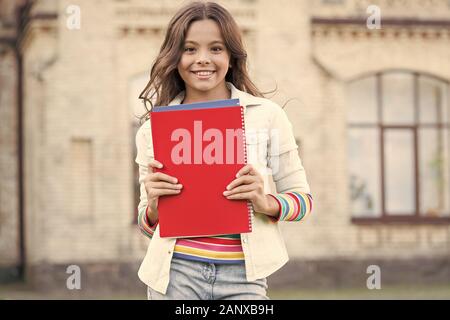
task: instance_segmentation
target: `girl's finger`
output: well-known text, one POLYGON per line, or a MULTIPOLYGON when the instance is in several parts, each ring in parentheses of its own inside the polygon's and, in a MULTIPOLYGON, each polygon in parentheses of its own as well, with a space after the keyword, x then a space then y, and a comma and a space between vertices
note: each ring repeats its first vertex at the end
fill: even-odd
POLYGON ((234 194, 256 190, 258 185, 255 183, 251 183, 253 184, 249 184, 240 186, 228 191, 224 191, 223 195, 228 196, 234 194))
POLYGON ((229 196, 226 196, 227 199, 234 200, 252 200, 254 197, 254 193, 252 190, 251 192, 247 192, 234 194, 229 196))
POLYGON ((240 177, 240 176, 248 174, 251 175, 257 175, 257 172, 251 164, 248 164, 241 168, 236 175, 236 177, 240 177))
POLYGON ((174 184, 166 182, 153 182, 151 186, 152 188, 159 189, 182 189, 182 185, 180 184, 174 184))
POLYGON ((161 163, 155 159, 151 160, 149 163, 149 167, 161 168, 163 167, 162 163, 161 163))
POLYGON ((182 191, 181 190, 167 189, 153 189, 151 194, 153 195, 151 196, 157 197, 167 195, 171 195, 178 194, 182 191))
POLYGON ((178 179, 174 177, 168 175, 161 172, 156 172, 151 176, 150 181, 156 181, 154 182, 165 181, 171 183, 177 183, 178 181, 178 179))
POLYGON ((234 180, 225 188, 228 190, 230 190, 244 183, 247 184, 249 184, 255 182, 255 177, 253 176, 245 175, 234 180))

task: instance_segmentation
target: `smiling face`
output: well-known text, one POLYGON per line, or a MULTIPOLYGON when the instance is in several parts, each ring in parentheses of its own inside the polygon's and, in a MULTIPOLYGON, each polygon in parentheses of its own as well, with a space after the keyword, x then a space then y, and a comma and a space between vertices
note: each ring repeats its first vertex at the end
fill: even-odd
POLYGON ((208 19, 192 22, 187 32, 182 55, 178 65, 178 71, 186 86, 186 92, 185 103, 205 100, 224 99, 230 98, 228 90, 225 83, 225 77, 229 67, 230 55, 227 49, 218 25, 214 20, 208 19))

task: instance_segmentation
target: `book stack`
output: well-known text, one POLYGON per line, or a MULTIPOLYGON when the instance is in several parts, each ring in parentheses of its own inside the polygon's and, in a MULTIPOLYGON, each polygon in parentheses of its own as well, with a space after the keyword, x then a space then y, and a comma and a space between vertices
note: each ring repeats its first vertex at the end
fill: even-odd
POLYGON ((160 237, 198 237, 251 232, 252 226, 253 209, 250 202, 246 200, 229 200, 223 194, 227 185, 236 178, 236 174, 247 162, 247 154, 245 140, 245 127, 243 109, 238 99, 228 99, 198 103, 155 107, 150 116, 154 155, 155 159, 163 164, 163 168, 154 168, 154 172, 161 172, 177 178, 183 187, 178 195, 168 195, 160 197, 158 204, 160 237))

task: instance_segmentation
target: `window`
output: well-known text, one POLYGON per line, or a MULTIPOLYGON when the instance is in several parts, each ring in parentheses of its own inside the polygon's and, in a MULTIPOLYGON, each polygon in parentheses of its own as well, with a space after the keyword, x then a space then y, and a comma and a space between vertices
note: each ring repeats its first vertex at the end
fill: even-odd
POLYGON ((450 222, 450 139, 450 114, 449 110, 450 90, 449 83, 430 76, 411 72, 391 71, 370 76, 350 82, 348 86, 348 111, 347 109, 349 183, 352 217, 353 222, 450 222))

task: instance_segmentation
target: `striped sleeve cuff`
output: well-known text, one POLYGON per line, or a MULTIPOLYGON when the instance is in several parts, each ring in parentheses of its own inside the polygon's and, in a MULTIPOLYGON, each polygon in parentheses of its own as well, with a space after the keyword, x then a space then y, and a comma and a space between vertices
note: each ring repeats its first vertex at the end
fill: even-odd
POLYGON ((312 207, 313 199, 311 195, 306 193, 298 192, 289 192, 285 193, 280 193, 275 195, 269 194, 271 196, 276 200, 278 204, 280 209, 278 218, 276 218, 276 221, 299 221, 304 219, 308 215, 312 212, 312 207))
POLYGON ((140 229, 142 233, 151 239, 157 227, 158 223, 158 220, 154 225, 150 225, 150 224, 147 217, 148 209, 148 205, 145 210, 141 210, 141 211, 138 216, 138 224, 140 229))

